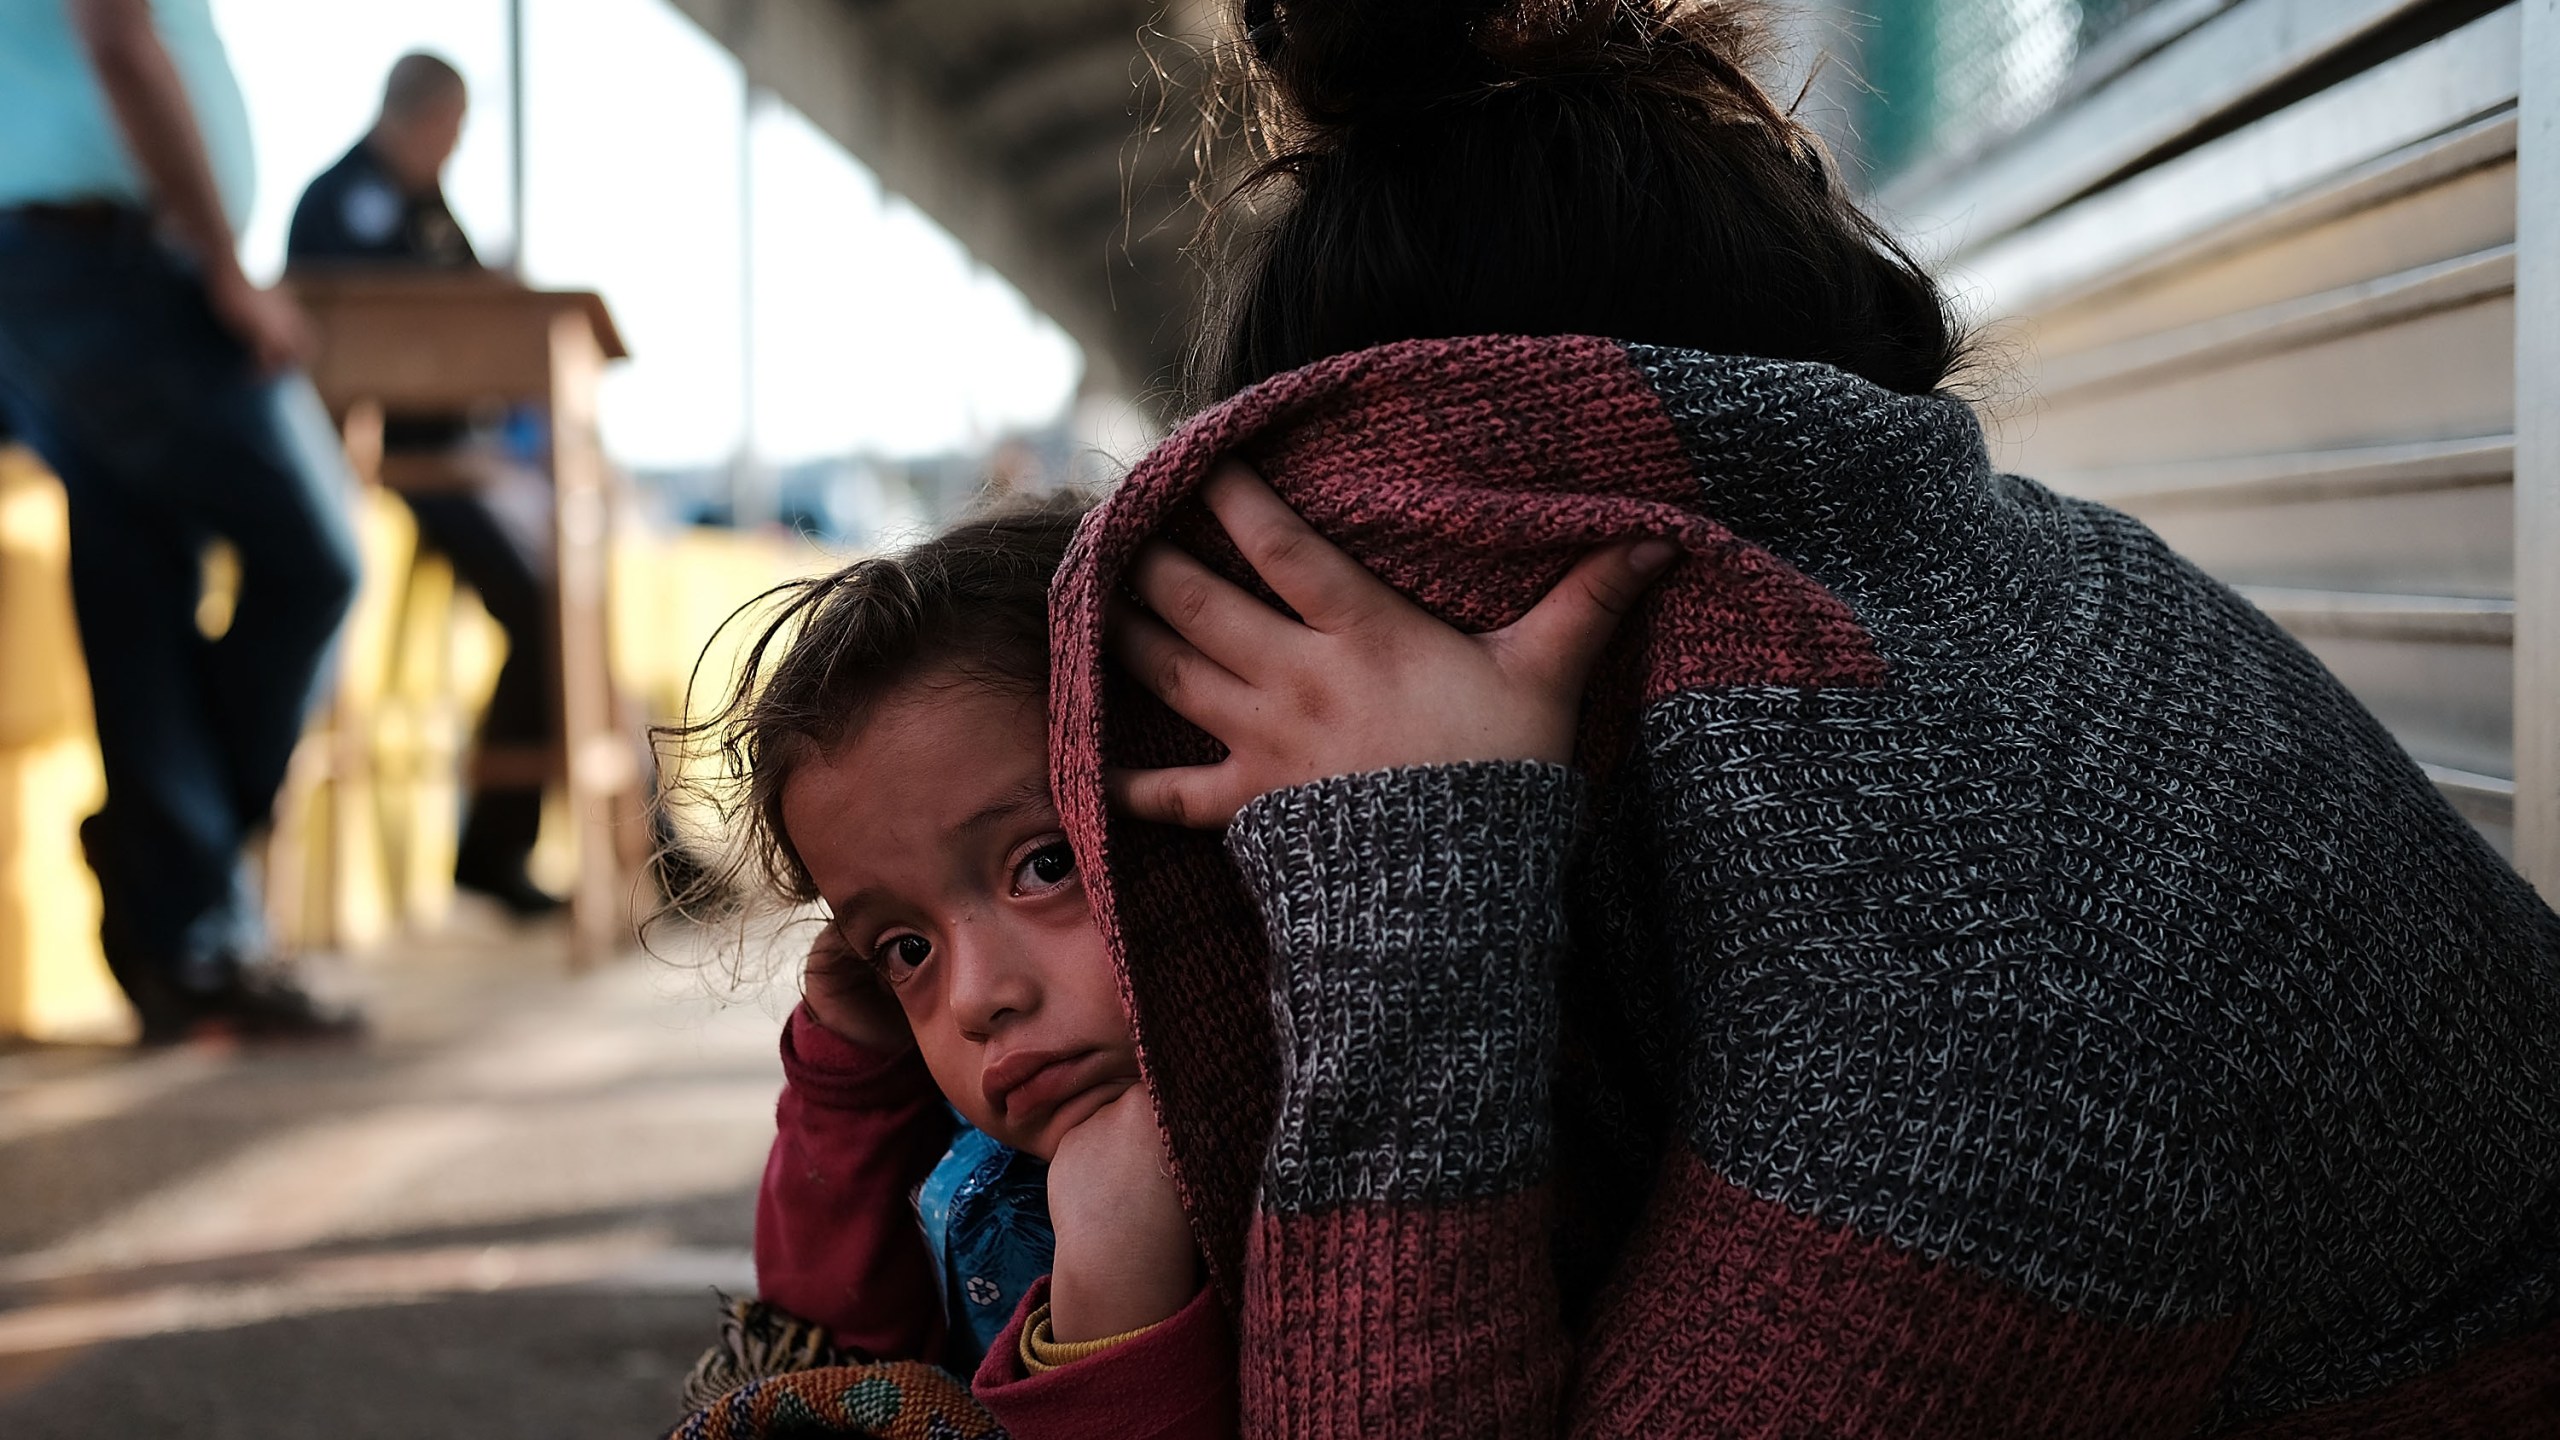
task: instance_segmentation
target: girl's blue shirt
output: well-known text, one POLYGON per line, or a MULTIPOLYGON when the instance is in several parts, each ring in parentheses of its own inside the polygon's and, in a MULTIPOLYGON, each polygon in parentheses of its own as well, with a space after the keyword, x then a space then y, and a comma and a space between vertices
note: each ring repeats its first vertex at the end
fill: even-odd
POLYGON ((962 1120, 950 1148, 919 1189, 916 1205, 941 1276, 955 1357, 963 1376, 972 1374, 1025 1295, 1053 1266, 1055 1239, 1046 1204, 1046 1164, 1031 1156, 1008 1148, 962 1120))

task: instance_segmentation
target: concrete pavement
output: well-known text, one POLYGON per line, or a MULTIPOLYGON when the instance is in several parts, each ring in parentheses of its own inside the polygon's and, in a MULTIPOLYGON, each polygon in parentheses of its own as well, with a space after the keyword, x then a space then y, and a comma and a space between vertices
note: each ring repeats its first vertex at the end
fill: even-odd
POLYGON ((262 1051, 39 1049, 0 1053, 0 1437, 96 1437, 640 1437, 674 1419, 674 1386, 717 1328, 713 1288, 749 1292, 751 1210, 780 1076, 773 1049, 788 990, 729 993, 712 969, 633 956, 585 977, 565 976, 557 934, 516 934, 490 919, 480 931, 424 942, 325 977, 364 997, 378 1027, 363 1046, 262 1051))

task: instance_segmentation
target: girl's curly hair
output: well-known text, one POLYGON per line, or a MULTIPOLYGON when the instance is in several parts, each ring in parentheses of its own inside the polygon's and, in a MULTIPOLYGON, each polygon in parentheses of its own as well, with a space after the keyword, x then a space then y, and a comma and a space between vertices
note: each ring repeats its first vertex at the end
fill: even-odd
POLYGON ((707 921, 811 903, 819 897, 782 821, 782 795, 799 766, 840 749, 884 696, 923 673, 940 671, 1006 691, 1042 694, 1048 679, 1048 589, 1090 500, 1069 493, 1016 504, 966 519, 906 551, 860 559, 832 573, 775 587, 730 617, 754 631, 716 709, 652 733, 673 779, 661 787, 659 834, 681 838, 686 820, 714 831, 708 856, 673 837, 661 853, 658 873, 669 898, 652 919, 707 921))

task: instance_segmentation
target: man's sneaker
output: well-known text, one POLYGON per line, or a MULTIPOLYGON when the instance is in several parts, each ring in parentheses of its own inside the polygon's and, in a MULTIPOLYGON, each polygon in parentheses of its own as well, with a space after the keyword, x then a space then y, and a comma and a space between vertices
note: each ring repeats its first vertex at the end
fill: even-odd
POLYGON ((198 1011, 182 999, 155 997, 147 1000, 137 992, 135 984, 119 974, 136 1014, 140 1028, 137 1044, 147 1048, 159 1048, 183 1043, 197 1036, 198 1011))
POLYGON ((341 1040, 359 1038, 367 1028, 362 1014, 350 1008, 325 1005, 272 965, 237 967, 223 988, 199 999, 188 1032, 189 1039, 228 1035, 246 1041, 341 1040))
POLYGON ((521 868, 494 874, 456 873, 456 887, 493 899, 519 921, 538 919, 560 911, 568 902, 536 885, 521 868))
MULTIPOLYGON (((140 1026, 139 1043, 150 1048, 183 1042, 191 1035, 198 1012, 197 999, 176 985, 166 964, 152 964, 130 934, 123 916, 111 907, 102 916, 99 941, 109 969, 133 1007, 140 1026)), ((82 819, 77 832, 85 862, 105 887, 104 836, 105 816, 101 812, 82 819)))

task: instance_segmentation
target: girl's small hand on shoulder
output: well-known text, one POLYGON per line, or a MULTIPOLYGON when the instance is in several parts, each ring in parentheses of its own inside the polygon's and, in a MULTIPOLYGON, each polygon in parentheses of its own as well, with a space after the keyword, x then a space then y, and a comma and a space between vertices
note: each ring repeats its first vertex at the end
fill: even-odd
POLYGON ((872 1051, 894 1056, 915 1048, 915 1037, 895 997, 888 991, 867 957, 852 952, 838 926, 829 922, 814 937, 803 963, 802 998, 822 1026, 847 1040, 872 1051))
POLYGON ((1247 467, 1229 461, 1204 485, 1204 500, 1257 575, 1302 618, 1293 620, 1168 543, 1153 542, 1136 558, 1129 581, 1147 609, 1126 608, 1112 618, 1113 648, 1141 683, 1228 748, 1228 758, 1211 766, 1115 773, 1111 779, 1116 804, 1143 818, 1202 828, 1223 827, 1244 805, 1268 791, 1332 777, 1403 766, 1508 760, 1570 760, 1584 682, 1619 620, 1679 554, 1673 542, 1656 539, 1607 546, 1585 557, 1528 613, 1502 631, 1467 635, 1423 611, 1323 538, 1247 467))
POLYGON ((1151 1099, 1142 1085, 1133 1087, 1059 1139, 1048 1172, 1048 1204, 1057 1242, 1051 1293, 1051 1333, 1063 1344, 1113 1337, 1170 1318, 1192 1299, 1200 1285, 1198 1253, 1167 1163, 1151 1099))

